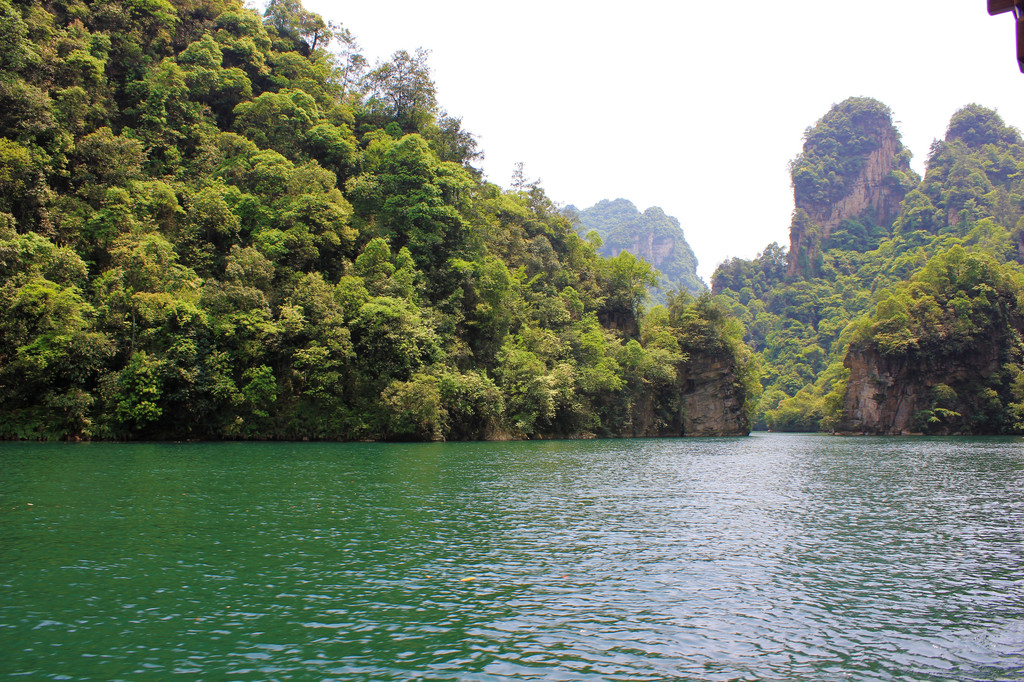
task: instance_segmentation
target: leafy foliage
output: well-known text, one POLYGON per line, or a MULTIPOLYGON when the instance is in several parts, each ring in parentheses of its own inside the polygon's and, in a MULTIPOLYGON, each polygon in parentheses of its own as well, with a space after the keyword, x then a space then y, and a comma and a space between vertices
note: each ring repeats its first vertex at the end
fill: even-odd
MULTIPOLYGON (((868 345, 901 362, 920 362, 937 376, 931 408, 918 415, 916 429, 928 432, 1006 432, 1020 430, 1021 371, 1020 318, 1022 233, 1024 148, 1018 131, 1005 125, 995 112, 971 104, 953 115, 945 140, 933 145, 924 179, 906 195, 890 236, 857 217, 842 224, 823 244, 819 262, 787 276, 787 253, 775 243, 752 261, 733 259, 719 267, 712 280, 716 299, 746 325, 746 340, 757 352, 763 367, 763 390, 754 423, 759 427, 783 430, 834 430, 842 421, 843 403, 850 371, 843 363, 851 344, 868 345), (991 356, 1000 368, 984 378, 964 383, 952 378, 975 356, 991 356)), ((842 149, 831 158, 847 157, 846 144, 859 151, 864 143, 855 134, 854 116, 826 116, 809 134, 805 153, 793 166, 795 192, 810 191, 796 180, 823 157, 817 150, 838 143, 842 149)), ((794 218, 794 226, 816 229, 806 216, 794 218)), ((868 106, 859 116, 880 116, 888 111, 868 106)), ((837 180, 848 171, 836 167, 837 180)))
POLYGON ((220 438, 437 439, 680 433, 681 374, 699 360, 682 349, 695 332, 727 362, 749 370, 749 352, 710 301, 680 303, 671 315, 643 308, 654 271, 627 253, 604 259, 536 183, 506 191, 481 180, 475 138, 438 105, 425 51, 404 52, 370 67, 350 32, 303 8, 297 0, 271 0, 262 18, 236 0, 152 0, 120 3, 0 3, 0 438, 220 438))
POLYGON ((797 205, 817 205, 840 199, 848 192, 848 185, 863 167, 865 157, 877 148, 878 141, 871 131, 891 121, 891 111, 879 102, 869 98, 851 98, 833 107, 817 124, 806 131, 803 152, 791 163, 791 173, 797 205))

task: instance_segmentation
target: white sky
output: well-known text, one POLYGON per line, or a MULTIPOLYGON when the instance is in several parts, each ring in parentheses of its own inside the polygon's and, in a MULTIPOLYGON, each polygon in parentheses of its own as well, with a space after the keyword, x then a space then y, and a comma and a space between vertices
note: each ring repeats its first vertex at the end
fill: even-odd
POLYGON ((863 0, 852 2, 789 0, 768 3, 643 0, 622 1, 524 0, 497 3, 478 0, 397 0, 351 3, 305 0, 305 7, 352 30, 371 63, 401 49, 428 48, 440 104, 479 139, 487 179, 507 188, 516 162, 522 161, 528 178, 539 179, 553 201, 585 208, 602 199, 628 198, 641 210, 656 205, 678 218, 700 262, 698 272, 707 282, 718 263, 731 256, 752 258, 773 240, 788 247, 788 226, 793 203, 787 165, 801 150, 803 132, 837 102, 851 96, 871 96, 889 105, 920 173, 932 139, 943 137, 951 114, 972 101, 997 110, 1009 124, 1024 128, 1024 76, 1016 67, 1013 17, 987 15, 985 0, 863 0))

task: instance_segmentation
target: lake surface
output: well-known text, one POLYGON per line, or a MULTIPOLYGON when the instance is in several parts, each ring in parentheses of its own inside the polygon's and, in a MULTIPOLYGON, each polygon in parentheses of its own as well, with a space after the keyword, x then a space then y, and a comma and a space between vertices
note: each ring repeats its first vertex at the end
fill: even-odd
POLYGON ((813 436, 756 434, 744 439, 599 441, 448 444, 0 444, 0 676, 33 679, 404 680, 408 679, 683 680, 1024 680, 1024 442, 1020 439, 847 439, 813 436))

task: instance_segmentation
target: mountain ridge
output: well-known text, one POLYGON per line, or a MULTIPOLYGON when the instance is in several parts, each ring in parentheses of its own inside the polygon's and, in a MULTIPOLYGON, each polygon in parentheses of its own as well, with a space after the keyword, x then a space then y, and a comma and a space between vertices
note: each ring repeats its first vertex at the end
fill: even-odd
POLYGON ((581 211, 573 205, 566 208, 579 222, 578 231, 585 237, 592 230, 599 235, 602 242, 598 252, 612 259, 625 250, 653 265, 660 273, 659 284, 651 289, 652 300, 664 304, 670 291, 681 289, 695 296, 707 290, 707 286, 697 275, 697 258, 686 239, 679 220, 657 206, 650 207, 641 212, 630 200, 620 198, 613 200, 604 199, 581 211))

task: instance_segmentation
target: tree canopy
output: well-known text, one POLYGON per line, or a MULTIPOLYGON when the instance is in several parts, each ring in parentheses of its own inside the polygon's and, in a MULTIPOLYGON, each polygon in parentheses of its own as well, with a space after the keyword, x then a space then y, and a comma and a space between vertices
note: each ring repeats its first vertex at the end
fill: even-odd
MULTIPOLYGON (((915 422, 917 432, 1017 433, 1024 425, 1019 416, 1024 380, 1019 380, 1024 350, 1020 345, 1021 264, 1024 260, 1024 178, 1024 151, 1019 133, 989 109, 970 104, 953 115, 944 141, 933 143, 924 178, 907 192, 890 230, 877 231, 871 221, 856 217, 844 221, 822 244, 817 266, 787 272, 785 249, 774 243, 753 261, 733 259, 718 267, 712 281, 716 300, 744 323, 746 341, 757 351, 763 370, 763 390, 754 423, 777 430, 835 430, 843 421, 844 398, 851 369, 843 364, 851 346, 874 349, 900 366, 929 367, 920 380, 931 384, 937 397, 915 422), (994 370, 961 382, 972 357, 993 357, 994 370), (985 417, 967 418, 969 411, 985 417)), ((793 167, 795 194, 803 192, 796 178, 823 146, 836 145, 834 159, 861 153, 864 142, 853 135, 855 116, 835 116, 836 108, 808 133, 805 152, 793 167)), ((818 229, 805 213, 794 218, 794 244, 805 243, 795 232, 818 229)), ((869 105, 854 107, 867 120, 889 114, 887 109, 869 105)))
POLYGON ((643 306, 654 276, 649 266, 628 255, 604 259, 537 183, 505 190, 483 180, 473 163, 481 157, 474 136, 440 107, 425 50, 401 51, 371 66, 349 30, 305 9, 297 0, 271 0, 262 16, 235 0, 161 0, 119 3, 0 2, 0 363, 0 438, 179 438, 463 439, 684 433, 683 374, 702 358, 684 348, 693 328, 703 329, 716 351, 752 387, 750 353, 711 301, 686 301, 672 313, 643 306))

